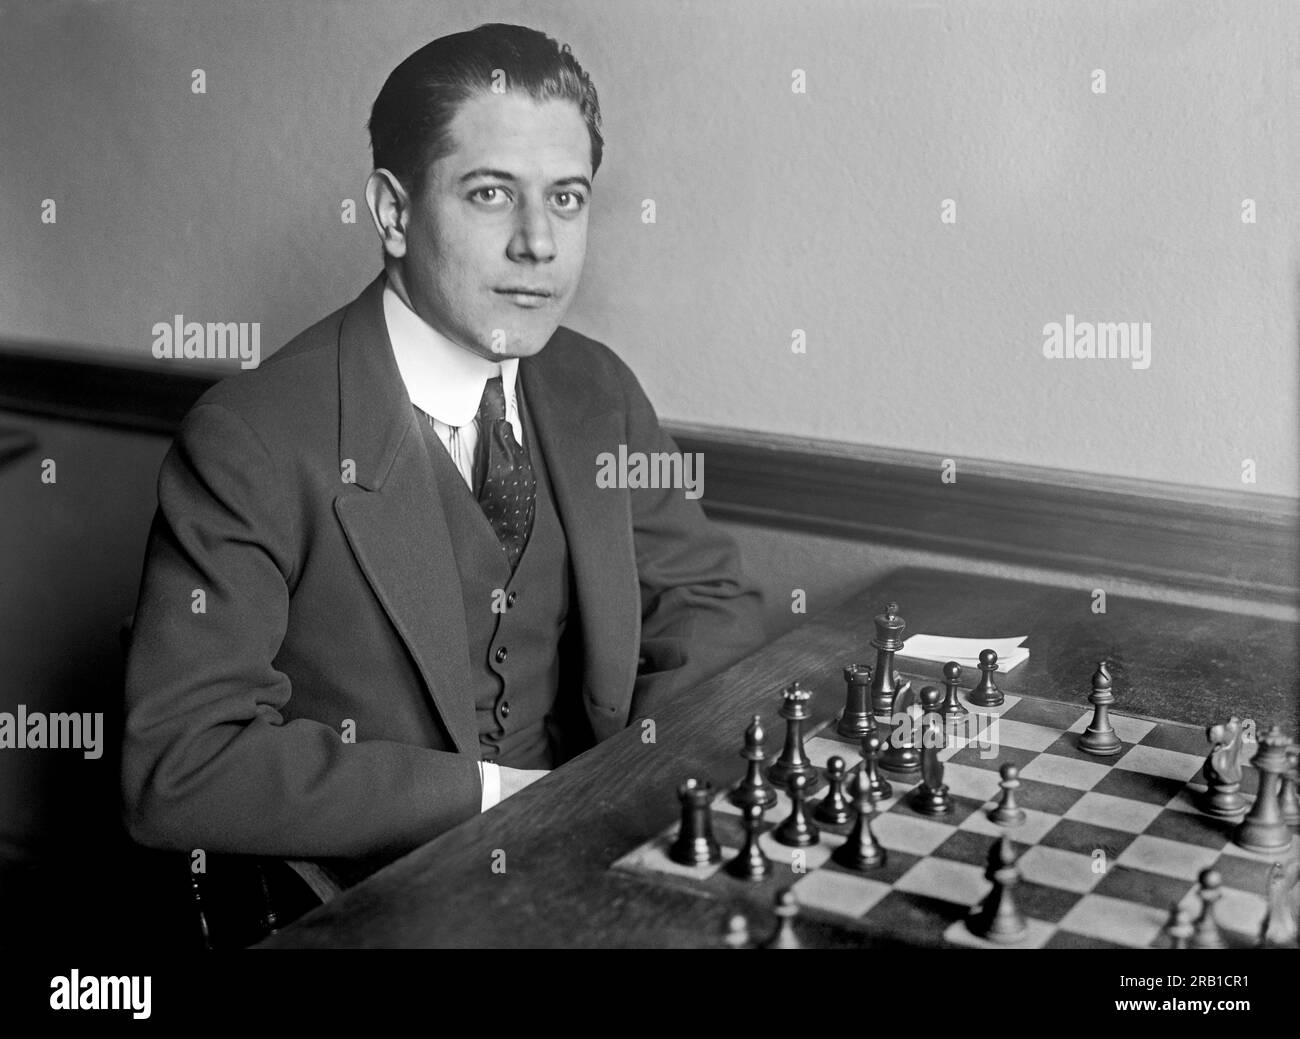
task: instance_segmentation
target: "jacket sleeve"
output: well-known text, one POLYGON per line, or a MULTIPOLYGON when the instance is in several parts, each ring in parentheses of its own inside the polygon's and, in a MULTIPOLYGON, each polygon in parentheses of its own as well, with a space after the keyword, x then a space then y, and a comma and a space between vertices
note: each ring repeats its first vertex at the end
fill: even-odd
MULTIPOLYGON (((634 543, 642 612, 639 667, 633 693, 631 717, 646 717, 757 648, 765 641, 762 618, 762 593, 743 573, 736 543, 707 519, 698 498, 688 498, 683 487, 630 488, 634 543)), ((643 452, 648 457, 665 452, 681 454, 677 444, 660 426, 654 409, 631 370, 615 357, 624 391, 627 410, 628 453, 643 452)), ((695 471, 696 480, 704 479, 702 463, 695 471)))
POLYGON ((294 510, 276 462, 254 430, 236 413, 218 404, 200 403, 188 416, 160 471, 158 508, 150 534, 126 672, 122 775, 124 819, 133 838, 151 847, 294 857, 392 856, 410 850, 480 810, 478 765, 472 757, 389 741, 343 742, 340 731, 315 721, 283 717, 293 691, 289 677, 273 664, 286 631, 290 592, 301 553, 294 510))

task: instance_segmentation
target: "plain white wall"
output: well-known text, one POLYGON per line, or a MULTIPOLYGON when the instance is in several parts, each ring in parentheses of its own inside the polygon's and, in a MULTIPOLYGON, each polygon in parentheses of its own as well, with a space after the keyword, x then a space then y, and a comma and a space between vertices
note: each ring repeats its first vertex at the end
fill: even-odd
POLYGON ((1296 97, 1300 95, 1300 7, 1294 0, 973 2, 710 0, 706 2, 207 2, 203 0, 50 0, 0 3, 0 337, 82 343, 147 358, 156 320, 260 321, 267 351, 352 297, 378 269, 378 243, 364 211, 355 226, 339 222, 340 200, 360 197, 370 155, 364 127, 373 98, 393 65, 429 38, 492 20, 525 22, 570 43, 600 88, 608 146, 597 184, 585 287, 565 323, 606 341, 634 366, 664 418, 1194 485, 1297 496, 1298 296, 1296 97), (1041 328, 1069 313, 1079 320, 1151 322, 1152 367, 1136 372, 1125 362, 1044 360, 1041 328), (190 93, 191 69, 206 70, 207 96, 190 93), (42 199, 58 201, 57 225, 40 223, 42 199), (957 224, 939 222, 942 199, 957 201, 957 224), (791 352, 792 329, 807 331, 807 354, 791 352), (1256 461, 1258 484, 1242 486, 1244 458, 1256 461), (791 92, 792 69, 806 71, 807 94, 791 92), (1241 222, 1244 198, 1256 200, 1258 223, 1241 222), (1092 92, 1092 69, 1106 70, 1106 94, 1092 92), (657 224, 641 222, 645 198, 655 199, 657 224))

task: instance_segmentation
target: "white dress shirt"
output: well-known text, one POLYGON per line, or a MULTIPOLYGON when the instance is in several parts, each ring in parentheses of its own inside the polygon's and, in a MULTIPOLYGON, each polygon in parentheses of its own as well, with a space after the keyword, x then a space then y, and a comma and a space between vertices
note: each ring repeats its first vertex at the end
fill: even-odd
MULTIPOLYGON (((384 315, 396 363, 412 403, 425 413, 468 486, 473 490, 475 449, 480 433, 477 415, 486 381, 498 375, 502 378, 507 418, 517 443, 523 446, 523 430, 516 403, 517 357, 493 361, 470 352, 440 334, 408 307, 389 283, 383 294, 384 315)), ((482 784, 481 810, 485 811, 500 801, 500 771, 498 765, 479 761, 482 784)))

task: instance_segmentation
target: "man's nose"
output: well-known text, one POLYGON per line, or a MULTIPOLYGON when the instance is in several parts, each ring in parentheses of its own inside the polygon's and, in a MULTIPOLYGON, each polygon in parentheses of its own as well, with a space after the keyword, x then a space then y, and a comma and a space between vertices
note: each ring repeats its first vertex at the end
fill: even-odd
POLYGON ((517 209, 517 224, 507 252, 512 260, 544 262, 554 259, 557 252, 549 215, 541 203, 526 202, 517 209))

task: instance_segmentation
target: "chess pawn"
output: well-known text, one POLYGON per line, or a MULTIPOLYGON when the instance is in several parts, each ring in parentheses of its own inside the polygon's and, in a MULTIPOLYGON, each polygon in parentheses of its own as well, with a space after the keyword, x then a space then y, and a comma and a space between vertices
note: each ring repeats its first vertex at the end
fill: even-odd
POLYGON ((1090 724, 1080 736, 1077 745, 1080 750, 1099 756, 1107 756, 1119 753, 1123 746, 1110 722, 1108 712, 1115 699, 1111 687, 1111 677, 1104 661, 1099 666, 1092 679, 1092 691, 1088 699, 1094 707, 1094 716, 1090 724))
POLYGON ((724 866, 724 870, 730 875, 747 881, 756 882, 761 881, 772 873, 772 863, 763 850, 759 841, 759 835, 765 810, 762 805, 751 803, 742 808, 742 822, 745 832, 744 844, 737 855, 724 866))
POLYGON ((777 917, 776 927, 770 938, 762 946, 767 949, 798 949, 802 948, 793 927, 793 923, 798 911, 798 903, 793 891, 788 888, 781 891, 777 896, 775 912, 777 917))
POLYGON ((869 666, 854 664, 843 668, 843 676, 846 683, 846 701, 844 710, 835 728, 839 735, 856 740, 875 730, 876 726, 871 704, 870 689, 874 674, 869 666))
POLYGON ((761 723, 761 716, 755 714, 745 733, 745 745, 739 755, 747 761, 746 774, 728 797, 730 803, 743 810, 748 804, 757 804, 768 809, 776 803, 776 793, 763 777, 762 766, 765 759, 764 750, 766 735, 761 723))
POLYGON ((993 649, 984 649, 979 655, 979 668, 982 673, 977 684, 968 695, 967 700, 973 707, 996 707, 1004 704, 1004 695, 995 683, 994 674, 998 669, 998 655, 993 649))
POLYGON ((1260 947, 1286 947, 1296 944, 1298 925, 1296 900, 1297 884, 1300 879, 1300 860, 1293 857, 1285 864, 1275 860, 1271 865, 1267 886, 1268 908, 1261 928, 1260 947))
POLYGON ((731 949, 745 949, 750 948, 750 939, 748 921, 743 915, 735 914, 728 919, 726 933, 724 937, 724 944, 731 949))
POLYGON ((773 831, 773 837, 777 842, 790 847, 802 848, 817 844, 820 839, 818 827, 809 819, 805 803, 808 780, 801 774, 796 774, 789 779, 788 792, 792 805, 791 814, 773 831))
POLYGON ((1018 767, 1012 763, 1008 762, 1002 765, 1000 769, 1001 783, 1001 796, 998 804, 989 814, 989 819, 997 825, 1005 827, 1014 827, 1024 822, 1026 815, 1016 802, 1016 791, 1022 786, 1018 776, 1018 767))
POLYGON ((926 815, 944 815, 953 812, 954 805, 947 786, 943 781, 944 765, 939 755, 944 745, 943 717, 940 712, 940 692, 935 686, 926 686, 921 692, 923 715, 921 762, 922 782, 913 792, 910 804, 914 811, 926 815))
POLYGON ((887 604, 884 613, 874 618, 876 637, 869 643, 878 650, 871 687, 872 710, 875 714, 888 716, 894 713, 896 695, 898 691, 898 675, 893 669, 894 654, 903 648, 902 634, 906 626, 905 621, 897 615, 898 605, 892 602, 887 604))
POLYGON ((853 809, 844 795, 844 785, 846 774, 846 764, 843 758, 833 755, 828 761, 826 771, 828 783, 828 791, 814 812, 813 817, 817 822, 832 825, 844 825, 852 821, 853 809))
POLYGON ((1239 757, 1241 746, 1241 720, 1233 715, 1227 722, 1208 727, 1205 734, 1213 747, 1201 771, 1207 785, 1206 793, 1200 798, 1200 806, 1207 814, 1220 818, 1237 818, 1247 809, 1247 802, 1240 790, 1242 772, 1239 757))
POLYGON ((810 781, 816 777, 817 769, 807 757, 804 747, 803 727, 810 715, 809 703, 812 695, 811 691, 796 681, 783 690, 783 701, 779 713, 786 721, 786 733, 784 746, 780 758, 768 769, 768 779, 776 786, 784 787, 794 775, 802 775, 810 781))
POLYGON ((1194 949, 1220 949, 1227 947, 1216 917, 1216 905, 1222 894, 1221 888, 1222 880, 1221 874, 1212 868, 1201 872, 1199 878, 1200 888, 1199 893, 1202 903, 1202 910, 1195 923, 1190 945, 1194 949))
POLYGON ((882 751, 882 742, 878 733, 874 732, 863 738, 861 746, 863 758, 862 773, 867 781, 869 796, 873 806, 890 798, 893 792, 892 785, 880 776, 877 764, 882 751))
POLYGON ((1287 769, 1282 775, 1280 783, 1279 804, 1283 821, 1290 827, 1294 828, 1300 825, 1300 800, 1297 796, 1297 782, 1298 748, 1292 745, 1287 752, 1287 769))
POLYGON ((917 704, 917 698, 909 683, 900 690, 894 702, 896 724, 890 732, 888 744, 880 756, 879 767, 887 771, 898 774, 909 774, 919 772, 921 767, 921 755, 916 745, 920 714, 917 704))
POLYGON ((1256 798, 1245 818, 1234 831, 1233 841, 1245 850, 1262 853, 1284 851, 1290 846, 1293 836, 1284 818, 1281 802, 1281 778, 1288 765, 1288 740, 1279 727, 1274 725, 1259 739, 1259 749, 1251 763, 1259 772, 1260 780, 1256 798))
POLYGON ((711 810, 711 799, 713 792, 711 784, 690 778, 679 787, 678 794, 682 807, 682 820, 678 835, 668 852, 670 860, 683 865, 698 866, 719 862, 721 858, 720 847, 713 834, 711 810))
POLYGON ((860 771, 853 777, 853 788, 857 817, 853 830, 843 844, 836 848, 831 857, 837 864, 854 871, 863 872, 883 866, 886 860, 886 852, 876 839, 871 828, 871 819, 875 809, 869 793, 869 781, 864 778, 864 772, 860 771))
POLYGON ((940 709, 940 713, 946 722, 966 716, 969 712, 961 703, 958 697, 959 684, 962 673, 962 667, 955 661, 948 661, 943 668, 943 672, 946 689, 946 697, 940 709))
POLYGON ((1166 927, 1166 933, 1170 941, 1170 947, 1174 949, 1186 949, 1194 930, 1191 911, 1187 906, 1180 903, 1175 903, 1171 906, 1170 917, 1166 927))
POLYGON ((1015 865, 1016 855, 1010 839, 1002 835, 990 848, 985 876, 994 885, 969 923, 972 932, 988 940, 1001 944, 1011 944, 1023 939, 1027 931, 1027 924, 1014 901, 1014 889, 1020 878, 1015 865))

